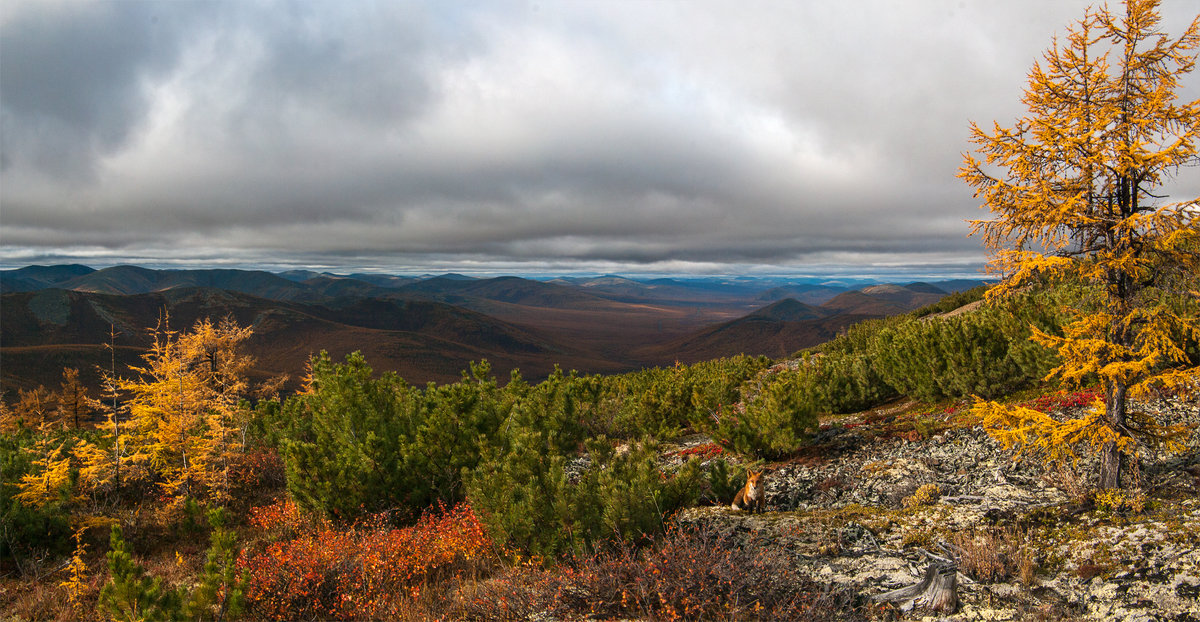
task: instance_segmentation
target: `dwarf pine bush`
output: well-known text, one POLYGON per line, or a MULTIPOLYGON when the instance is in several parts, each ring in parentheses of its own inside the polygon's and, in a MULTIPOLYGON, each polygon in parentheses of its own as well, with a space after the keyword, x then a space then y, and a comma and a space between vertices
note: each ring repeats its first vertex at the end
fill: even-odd
POLYGON ((777 458, 799 448, 818 427, 818 405, 820 395, 807 372, 790 370, 777 373, 764 380, 758 392, 745 400, 741 409, 723 409, 708 417, 696 420, 696 425, 725 448, 738 453, 763 458, 777 458))
POLYGON ((344 364, 334 364, 324 352, 313 359, 311 389, 286 401, 281 416, 298 423, 282 442, 288 490, 301 505, 348 519, 361 513, 395 509, 412 518, 438 500, 452 504, 461 498, 461 471, 475 467, 486 438, 493 436, 513 405, 509 395, 496 384, 486 363, 476 365, 457 383, 418 390, 391 373, 372 379, 372 371, 359 353, 349 355, 344 364))

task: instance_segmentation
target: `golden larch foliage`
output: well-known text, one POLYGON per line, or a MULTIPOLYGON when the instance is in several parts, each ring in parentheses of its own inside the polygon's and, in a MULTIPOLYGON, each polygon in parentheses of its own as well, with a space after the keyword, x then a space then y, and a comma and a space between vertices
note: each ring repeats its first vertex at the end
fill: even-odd
POLYGON ((976 191, 993 218, 972 221, 972 230, 993 252, 990 268, 1005 279, 988 293, 992 299, 1025 288, 1057 282, 1082 283, 1091 298, 1059 336, 1035 331, 1034 340, 1058 351, 1062 362, 1050 375, 1070 383, 1101 382, 1105 397, 1084 415, 1065 422, 1025 409, 980 402, 975 409, 996 437, 1015 447, 1031 448, 1053 459, 1074 456, 1074 447, 1096 447, 1102 456, 1098 483, 1103 489, 1120 486, 1123 469, 1144 443, 1174 445, 1179 430, 1158 426, 1146 414, 1129 412, 1127 399, 1196 390, 1200 372, 1184 346, 1200 339, 1196 276, 1200 269, 1200 201, 1196 199, 1162 203, 1159 189, 1180 167, 1196 161, 1200 122, 1200 101, 1178 102, 1179 79, 1193 70, 1200 39, 1200 16, 1176 39, 1159 31, 1158 0, 1127 0, 1123 17, 1103 8, 1090 10, 1032 68, 1023 101, 1029 112, 1008 129, 996 123, 989 132, 972 123, 971 140, 980 155, 966 154, 959 175, 976 191))
POLYGON ((247 392, 246 372, 253 360, 240 352, 240 346, 251 334, 251 329, 240 327, 230 318, 215 325, 209 318, 198 321, 189 332, 180 334, 170 329, 167 317, 153 330, 153 343, 144 357, 145 366, 133 368, 140 378, 118 381, 119 389, 131 395, 127 403, 131 420, 124 426, 119 440, 128 457, 123 462, 123 477, 130 479, 153 477, 168 495, 176 497, 191 496, 210 496, 222 499, 228 488, 227 475, 230 453, 237 450, 232 444, 239 401, 247 392))

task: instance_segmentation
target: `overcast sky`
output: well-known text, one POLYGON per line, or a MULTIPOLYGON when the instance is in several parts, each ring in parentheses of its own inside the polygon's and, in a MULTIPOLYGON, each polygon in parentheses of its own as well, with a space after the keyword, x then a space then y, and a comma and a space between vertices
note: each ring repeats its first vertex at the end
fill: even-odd
MULTIPOLYGON (((983 215, 969 188, 955 177, 971 121, 1012 125, 1030 66, 1089 4, 1086 0, 906 0, 671 2, 666 0, 381 2, 121 1, 80 2, 4 0, 0 5, 0 266, 58 263, 307 268, 405 273, 452 270, 471 273, 801 273, 955 275, 975 273, 986 257, 964 221, 983 215)), ((1163 0, 1166 31, 1177 35, 1197 13, 1195 0, 1163 0)), ((1200 195, 1194 169, 1167 190, 1175 197, 1200 195)), ((1182 95, 1200 98, 1200 75, 1191 75, 1182 95)))

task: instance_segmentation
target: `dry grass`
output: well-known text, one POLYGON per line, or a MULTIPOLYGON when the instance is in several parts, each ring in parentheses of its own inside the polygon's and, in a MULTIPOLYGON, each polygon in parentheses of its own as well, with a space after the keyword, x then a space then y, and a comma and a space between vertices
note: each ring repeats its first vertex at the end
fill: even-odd
POLYGON ((628 545, 603 553, 577 557, 554 573, 528 569, 531 574, 510 574, 501 581, 490 584, 457 610, 466 619, 523 619, 526 612, 544 610, 566 619, 729 620, 862 620, 865 614, 850 591, 828 590, 794 571, 785 554, 774 549, 750 548, 708 530, 673 530, 642 550, 628 545))
POLYGON ((1034 548, 1028 537, 1028 532, 1014 527, 994 527, 986 529, 957 532, 952 535, 952 543, 958 549, 960 570, 977 580, 986 583, 1000 582, 1015 577, 1025 585, 1032 585, 1036 581, 1037 565, 1033 555, 1034 548))

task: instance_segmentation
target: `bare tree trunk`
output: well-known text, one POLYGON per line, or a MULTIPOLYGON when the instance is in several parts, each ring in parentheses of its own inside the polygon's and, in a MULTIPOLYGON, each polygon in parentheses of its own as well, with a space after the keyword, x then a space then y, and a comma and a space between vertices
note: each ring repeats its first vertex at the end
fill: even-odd
POLYGON ((922 580, 916 584, 872 597, 877 602, 899 602, 901 610, 906 612, 919 607, 943 613, 954 613, 958 610, 959 602, 957 594, 957 566, 937 563, 929 565, 922 580))
POLYGON ((115 341, 116 333, 114 324, 110 324, 110 374, 108 385, 112 399, 112 409, 111 414, 113 422, 114 436, 114 449, 115 467, 114 484, 117 495, 121 496, 121 455, 120 426, 118 408, 118 396, 115 384, 116 380, 115 367, 115 341))
MULTIPOLYGON (((1122 484, 1122 477, 1126 455, 1118 448, 1116 443, 1110 442, 1105 444, 1101 450, 1101 460, 1098 486, 1102 489, 1120 488, 1122 484)), ((1109 426, 1119 435, 1124 436, 1128 434, 1126 426, 1126 394, 1127 388, 1124 383, 1118 382, 1107 387, 1105 400, 1106 414, 1109 426)))

